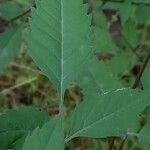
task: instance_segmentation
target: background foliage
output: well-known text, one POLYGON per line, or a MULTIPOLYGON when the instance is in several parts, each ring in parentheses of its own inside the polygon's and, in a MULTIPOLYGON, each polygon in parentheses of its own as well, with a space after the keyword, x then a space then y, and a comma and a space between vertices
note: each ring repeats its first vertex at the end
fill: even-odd
POLYGON ((11 149, 17 150, 21 149, 26 150, 34 149, 38 150, 46 150, 52 147, 57 150, 61 149, 82 150, 114 149, 149 150, 150 144, 149 122, 150 114, 148 105, 150 98, 149 94, 150 82, 150 62, 148 62, 150 55, 150 44, 149 39, 150 25, 150 0, 84 0, 88 9, 86 14, 85 4, 79 12, 78 6, 74 7, 73 3, 69 2, 65 4, 67 10, 73 14, 65 12, 64 23, 64 41, 70 40, 69 44, 64 42, 64 47, 61 47, 61 43, 56 46, 55 39, 52 38, 61 38, 60 34, 47 25, 51 25, 59 28, 60 25, 55 21, 61 19, 58 13, 54 11, 54 8, 48 6, 55 4, 47 0, 39 0, 35 10, 35 2, 31 0, 2 0, 0 3, 0 74, 0 134, 0 150, 11 149), (60 116, 55 117, 48 122, 50 116, 52 119, 59 111, 59 92, 57 92, 59 85, 53 75, 53 70, 61 80, 60 72, 61 62, 56 60, 62 58, 59 50, 55 53, 55 60, 50 62, 53 58, 49 51, 43 52, 43 45, 46 49, 51 50, 51 44, 57 47, 61 50, 66 50, 63 57, 67 59, 64 72, 70 75, 64 83, 63 91, 67 88, 64 95, 64 113, 66 120, 64 127, 65 129, 65 135, 63 135, 60 116), (78 65, 82 68, 83 72, 68 87, 68 82, 72 81, 71 74, 75 75, 79 72, 78 65), (90 50, 91 39, 89 39, 91 32, 92 34, 94 58, 88 57, 90 50), (29 53, 37 63, 43 72, 40 71, 36 66, 28 54, 29 47, 26 42, 30 43, 30 49, 29 53), (69 51, 71 48, 78 49, 84 43, 83 50, 86 49, 86 54, 75 50, 69 51), (33 32, 28 32, 31 7, 33 8, 32 15, 33 19, 30 19, 30 26, 33 32), (35 50, 41 48, 41 55, 37 54, 35 50), (130 88, 136 88, 141 89, 144 91, 134 90, 130 90, 130 88), (81 67, 84 61, 85 63, 89 67, 81 67), (43 37, 49 38, 49 42, 45 41, 43 37), (43 71, 48 77, 51 82, 44 76, 43 71), (76 43, 73 43, 73 38, 77 39, 76 43), (52 33, 51 39, 48 34, 52 33), (89 37, 84 41, 87 34, 89 37), (32 43, 33 39, 38 41, 32 43), (80 21, 76 25, 76 20, 80 21), (32 146, 29 141, 33 141, 32 146), (141 71, 142 78, 139 76, 141 71), (69 5, 73 7, 68 9, 69 5), (64 145, 64 136, 66 143, 64 145), (73 16, 74 20, 70 20, 73 16), (54 16, 49 16, 54 13, 54 16), (44 8, 46 12, 42 11, 44 8))

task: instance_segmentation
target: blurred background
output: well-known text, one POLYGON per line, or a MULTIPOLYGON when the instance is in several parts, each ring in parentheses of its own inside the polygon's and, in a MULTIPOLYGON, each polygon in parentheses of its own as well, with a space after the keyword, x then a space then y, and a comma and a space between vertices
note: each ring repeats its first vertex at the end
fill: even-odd
MULTIPOLYGON (((98 26, 99 28, 95 34, 95 44, 94 42, 95 57, 100 61, 100 65, 99 65, 95 74, 101 84, 101 88, 103 92, 107 92, 108 89, 114 89, 117 87, 132 87, 143 63, 150 50, 150 0, 105 0, 84 0, 84 3, 88 3, 89 7, 87 13, 92 15, 91 26, 98 26), (102 68, 104 72, 101 72, 102 68)), ((58 113, 58 99, 57 92, 52 84, 35 65, 28 53, 28 48, 26 40, 29 24, 29 20, 31 7, 36 7, 34 0, 0 0, 0 113, 8 109, 16 108, 21 105, 33 106, 41 107, 48 112, 51 117, 58 113)), ((74 140, 67 145, 65 149, 78 150, 89 150, 108 149, 107 143, 111 143, 112 139, 111 138, 100 140, 84 138, 74 140)), ((82 101, 84 95, 81 87, 74 83, 66 90, 65 97, 65 113, 66 115, 77 105, 82 101)), ((148 65, 146 69, 142 83, 137 85, 139 88, 143 88, 143 83, 146 88, 146 86, 150 80, 148 77, 150 74, 150 65, 148 65)), ((131 139, 125 143, 125 148, 135 149, 139 149, 136 142, 131 142, 135 139, 131 139)), ((84 77, 82 85, 87 87, 87 79, 89 76, 87 73, 84 77)), ((117 141, 121 140, 117 138, 116 143, 117 146, 117 141)))

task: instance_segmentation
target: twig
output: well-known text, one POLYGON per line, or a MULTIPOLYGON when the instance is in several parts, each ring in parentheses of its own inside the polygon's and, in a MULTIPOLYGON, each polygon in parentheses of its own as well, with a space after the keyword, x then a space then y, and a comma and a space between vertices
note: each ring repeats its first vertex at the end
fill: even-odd
MULTIPOLYGON (((149 61, 150 57, 150 51, 149 51, 147 56, 146 56, 142 66, 141 67, 139 72, 134 83, 132 87, 134 89, 138 87, 140 80, 145 69, 149 61)), ((127 138, 127 136, 126 136, 121 143, 119 149, 117 150, 122 150, 124 144, 127 138)))
POLYGON ((139 83, 143 73, 149 61, 150 57, 150 51, 147 56, 145 58, 143 65, 142 65, 140 70, 134 83, 132 87, 134 90, 138 85, 139 83))
POLYGON ((117 138, 113 137, 112 138, 110 145, 109 150, 112 150, 115 143, 115 139, 117 138))
POLYGON ((118 150, 122 150, 125 142, 127 138, 127 134, 122 141, 118 149, 118 150))

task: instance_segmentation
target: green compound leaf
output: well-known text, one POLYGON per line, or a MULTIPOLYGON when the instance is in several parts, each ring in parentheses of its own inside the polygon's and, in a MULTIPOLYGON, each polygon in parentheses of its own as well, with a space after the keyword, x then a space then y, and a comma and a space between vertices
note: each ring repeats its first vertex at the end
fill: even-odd
POLYGON ((7 2, 2 2, 0 5, 0 16, 3 20, 4 19, 8 21, 22 14, 23 10, 20 6, 12 1, 5 1, 7 2))
POLYGON ((63 130, 61 124, 61 119, 62 118, 58 117, 46 123, 41 129, 39 128, 35 129, 31 135, 28 135, 28 136, 25 141, 23 148, 23 150, 64 150, 64 139, 63 130))
POLYGON ((138 33, 136 28, 136 24, 132 21, 130 20, 128 21, 124 24, 122 33, 123 39, 127 47, 134 49, 137 47, 139 41, 138 38, 138 33))
POLYGON ((150 100, 150 94, 146 91, 142 92, 136 90, 124 89, 119 89, 113 92, 109 92, 102 95, 98 93, 96 93, 90 97, 86 97, 88 98, 76 108, 69 119, 69 130, 65 141, 67 142, 73 138, 78 137, 85 137, 100 138, 104 138, 110 136, 120 136, 127 133, 127 132, 131 130, 135 127, 138 116, 145 107, 149 104, 150 100))
MULTIPOLYGON (((28 41, 29 43, 29 51, 31 55, 37 64, 41 69, 49 78, 52 81, 59 91, 60 95, 63 96, 64 90, 68 85, 78 74, 82 69, 86 62, 87 63, 92 51, 91 50, 91 43, 90 36, 91 32, 90 25, 90 17, 86 15, 87 10, 83 4, 82 5, 82 0, 43 0, 37 2, 36 9, 34 7, 32 10, 32 17, 30 21, 30 28, 28 41)), ((61 99, 62 101, 62 96, 61 99)))
POLYGON ((93 43, 94 51, 97 52, 115 52, 119 49, 114 42, 111 36, 106 29, 97 27, 95 27, 94 30, 94 43, 93 41, 94 45, 93 43))
POLYGON ((40 126, 41 127, 45 122, 49 120, 49 119, 48 115, 44 112, 38 109, 30 107, 21 107, 19 108, 14 110, 10 110, 0 115, 0 148, 1 150, 8 149, 12 149, 16 150, 21 149, 22 146, 27 135, 28 134, 33 131, 36 127, 40 126))
POLYGON ((149 150, 150 146, 150 123, 149 123, 146 125, 145 126, 138 135, 139 142, 142 149, 143 150, 149 150))
POLYGON ((135 12, 135 8, 133 7, 132 2, 131 0, 125 0, 121 6, 120 5, 119 12, 121 18, 121 22, 123 26, 126 22, 126 20, 127 22, 129 18, 133 18, 131 17, 133 16, 135 12))
POLYGON ((135 17, 136 21, 139 23, 144 24, 148 24, 149 26, 150 22, 150 14, 149 16, 150 12, 150 6, 148 5, 140 5, 136 8, 135 17))
MULTIPOLYGON (((130 87, 130 85, 122 80, 122 76, 129 70, 134 66, 137 61, 136 57, 133 53, 128 52, 130 53, 125 52, 127 53, 121 53, 115 56, 116 55, 112 56, 111 60, 103 61, 103 60, 91 60, 91 66, 90 66, 87 68, 85 68, 85 73, 82 74, 77 81, 77 83, 82 89, 86 94, 90 93, 93 91, 98 91, 101 93, 109 92, 110 91, 125 87, 130 87)), ((98 59, 101 59, 102 56, 101 53, 97 56, 99 57, 100 56, 100 58, 98 59)), ((111 55, 110 56, 111 58, 111 55)))
POLYGON ((19 26, 18 28, 13 28, 8 30, 1 34, 0 35, 0 72, 3 71, 4 68, 17 56, 18 52, 20 49, 22 38, 22 30, 19 26))

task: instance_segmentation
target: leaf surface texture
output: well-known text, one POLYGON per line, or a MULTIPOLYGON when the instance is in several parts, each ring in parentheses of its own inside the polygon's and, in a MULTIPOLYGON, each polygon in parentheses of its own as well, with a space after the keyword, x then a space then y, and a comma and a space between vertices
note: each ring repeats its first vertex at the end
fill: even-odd
POLYGON ((21 149, 23 143, 27 134, 33 131, 36 127, 41 126, 49 119, 48 115, 44 112, 38 109, 30 107, 21 107, 19 108, 14 110, 10 110, 0 115, 0 148, 1 150, 8 149, 12 149, 12 148, 16 150, 21 149))
POLYGON ((33 133, 26 138, 23 148, 23 150, 64 150, 64 141, 63 130, 61 124, 61 119, 60 117, 56 117, 55 119, 48 122, 40 129, 40 128, 35 129, 33 133))
POLYGON ((109 92, 102 95, 98 93, 96 93, 90 97, 86 97, 88 98, 76 108, 69 119, 70 124, 69 129, 66 140, 67 141, 75 137, 81 136, 82 137, 103 138, 107 137, 108 136, 120 136, 127 133, 127 131, 128 131, 132 130, 138 118, 138 116, 145 107, 149 104, 150 94, 146 93, 148 91, 144 92, 136 91, 128 89, 119 89, 113 92, 109 92))
POLYGON ((30 53, 33 58, 41 69, 49 78, 55 85, 61 94, 62 94, 67 86, 78 74, 82 69, 86 62, 87 63, 92 51, 91 50, 91 43, 90 36, 91 32, 90 25, 90 17, 85 13, 87 12, 86 5, 82 5, 82 0, 44 0, 42 1, 38 1, 36 7, 32 9, 32 17, 30 21, 30 28, 28 41, 29 43, 30 53))

